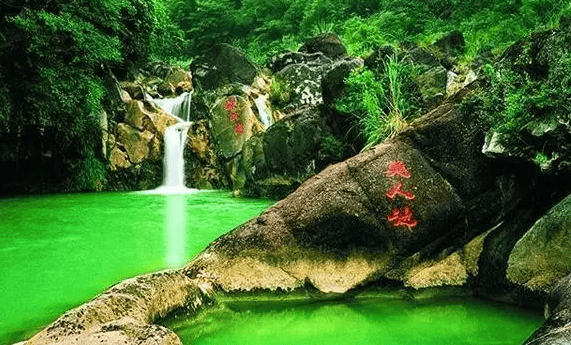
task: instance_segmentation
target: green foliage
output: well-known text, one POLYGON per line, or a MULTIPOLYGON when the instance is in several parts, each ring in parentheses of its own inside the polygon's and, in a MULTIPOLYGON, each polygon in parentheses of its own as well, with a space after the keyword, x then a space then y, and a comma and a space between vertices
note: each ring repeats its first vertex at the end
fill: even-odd
POLYGON ((507 50, 495 66, 486 66, 485 70, 490 84, 489 90, 478 95, 478 116, 496 136, 509 155, 524 158, 537 164, 546 169, 555 161, 568 159, 569 154, 565 146, 570 111, 569 100, 571 96, 571 31, 568 24, 561 30, 549 30, 536 32, 529 39, 521 41, 507 50))
POLYGON ((358 122, 358 126, 366 141, 365 149, 370 147, 396 134, 406 126, 406 121, 412 108, 407 98, 407 94, 405 90, 407 79, 410 79, 411 67, 399 61, 395 55, 385 60, 385 73, 381 76, 376 76, 369 69, 362 69, 353 71, 346 80, 347 89, 345 95, 336 101, 336 106, 339 111, 355 116, 358 122))
POLYGON ((284 107, 289 102, 291 95, 291 87, 288 81, 281 77, 276 75, 273 80, 270 86, 270 92, 269 99, 272 104, 278 107, 284 107))
POLYGON ((27 134, 39 136, 40 145, 24 145, 18 138, 15 161, 24 160, 28 157, 48 157, 45 164, 55 166, 64 173, 53 183, 61 183, 65 180, 77 182, 75 186, 67 186, 72 189, 97 189, 105 170, 100 160, 101 135, 99 115, 107 92, 106 87, 109 69, 120 75, 125 75, 128 69, 146 63, 150 52, 149 47, 154 47, 150 38, 160 36, 167 26, 168 18, 159 16, 161 8, 158 0, 58 0, 47 2, 27 1, 25 5, 11 8, 0 16, 0 38, 3 49, 0 53, 0 87, 2 91, 0 113, 0 136, 15 136, 25 129, 27 134))
POLYGON ((74 179, 72 183, 72 188, 81 190, 82 191, 100 191, 104 190, 107 184, 105 165, 98 159, 91 155, 83 160, 74 175, 74 179))
POLYGON ((320 146, 321 147, 320 152, 323 156, 327 157, 331 157, 335 159, 340 159, 344 157, 345 151, 345 139, 337 137, 330 133, 326 133, 326 135, 321 139, 320 146))

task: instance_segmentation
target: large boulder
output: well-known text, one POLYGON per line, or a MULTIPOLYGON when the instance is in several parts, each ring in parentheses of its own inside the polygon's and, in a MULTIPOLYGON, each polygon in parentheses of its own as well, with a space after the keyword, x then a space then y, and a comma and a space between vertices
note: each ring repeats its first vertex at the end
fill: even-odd
POLYGON ((355 153, 343 138, 336 137, 325 123, 321 111, 316 108, 306 108, 289 115, 272 125, 264 132, 250 138, 243 146, 240 164, 245 175, 244 195, 252 197, 263 197, 275 199, 282 199, 295 190, 306 179, 318 173, 331 163, 336 163, 348 158, 355 153))
POLYGON ((212 109, 211 120, 211 132, 222 157, 227 159, 233 157, 241 151, 244 143, 253 135, 264 130, 260 122, 253 112, 252 106, 248 100, 249 99, 236 95, 219 98, 212 109))
POLYGON ((244 187, 246 196, 265 197, 281 199, 294 190, 308 177, 316 173, 316 163, 320 140, 323 131, 320 124, 320 116, 316 109, 308 109, 299 113, 291 115, 274 124, 266 131, 248 140, 243 147, 241 164, 246 178, 244 187))
POLYGON ((187 145, 184 151, 185 171, 185 185, 190 188, 205 189, 227 188, 229 187, 220 166, 213 141, 209 126, 206 120, 191 122, 187 135, 187 145))
POLYGON ((571 196, 569 196, 554 207, 544 216, 535 223, 516 244, 509 257, 507 272, 508 279, 514 283, 524 286, 528 289, 549 292, 561 278, 571 274, 571 218, 571 196))
POLYGON ((309 284, 324 292, 344 292, 381 277, 402 281, 413 287, 466 284, 468 273, 477 271, 476 262, 482 250, 482 238, 477 238, 495 224, 521 201, 531 187, 528 176, 518 179, 512 176, 532 173, 510 165, 493 162, 480 153, 483 135, 469 115, 458 112, 452 104, 445 104, 421 119, 400 135, 344 162, 330 166, 305 182, 294 192, 258 217, 242 225, 215 241, 184 270, 190 277, 216 281, 220 288, 226 291, 269 289, 291 290, 309 284))
POLYGON ((345 77, 354 69, 363 65, 363 61, 358 58, 346 58, 334 60, 319 52, 314 53, 288 52, 277 56, 270 62, 269 67, 272 70, 283 80, 287 82, 291 91, 290 99, 284 109, 286 113, 290 111, 296 111, 303 107, 314 107, 324 104, 324 94, 329 101, 343 90, 344 85, 343 82, 345 77))
POLYGON ((299 52, 308 53, 314 53, 321 52, 326 56, 332 59, 337 59, 342 57, 346 55, 347 51, 339 38, 335 34, 329 33, 325 33, 312 38, 306 42, 299 48, 299 52))
POLYGON ((215 45, 199 57, 192 62, 190 68, 195 79, 205 90, 214 90, 225 84, 234 83, 238 83, 246 85, 251 85, 259 69, 253 62, 252 62, 238 49, 225 43, 215 45))

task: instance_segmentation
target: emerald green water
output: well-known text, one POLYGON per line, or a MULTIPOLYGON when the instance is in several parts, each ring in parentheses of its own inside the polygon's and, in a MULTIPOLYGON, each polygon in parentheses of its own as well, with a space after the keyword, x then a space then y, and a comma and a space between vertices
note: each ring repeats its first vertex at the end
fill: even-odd
MULTIPOLYGON (((272 201, 231 198, 228 192, 201 192, 187 195, 146 195, 135 193, 68 194, 0 199, 0 218, 2 225, 0 236, 0 344, 10 344, 27 338, 68 310, 87 301, 117 282, 136 275, 168 268, 181 267, 215 238, 266 209, 272 201)), ((474 300, 433 300, 425 302, 413 302, 394 299, 368 297, 347 301, 306 303, 292 302, 263 303, 241 302, 224 303, 224 307, 203 313, 196 319, 173 319, 167 324, 178 333, 185 344, 316 344, 520 344, 542 321, 542 316, 505 306, 474 300)))
POLYGON ((25 339, 69 309, 84 303, 117 282, 136 275, 168 268, 181 267, 215 238, 266 209, 273 202, 265 200, 239 199, 231 198, 229 192, 209 192, 181 195, 146 195, 135 193, 106 193, 54 195, 0 199, 0 331, 0 344, 8 344, 25 339))
POLYGON ((541 316, 509 306, 471 299, 447 299, 420 301, 405 301, 401 299, 366 298, 334 302, 294 303, 262 303, 242 302, 226 304, 222 308, 204 313, 195 319, 173 319, 166 324, 177 333, 185 345, 214 345, 218 344, 249 345, 332 345, 342 344, 375 345, 379 344, 388 345, 496 345, 521 344, 543 321, 541 316))

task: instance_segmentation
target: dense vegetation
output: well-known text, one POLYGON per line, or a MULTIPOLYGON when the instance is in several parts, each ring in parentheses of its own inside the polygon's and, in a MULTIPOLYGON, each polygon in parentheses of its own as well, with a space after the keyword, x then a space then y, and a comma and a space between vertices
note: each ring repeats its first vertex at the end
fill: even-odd
POLYGON ((43 1, 22 1, 0 2, 0 44, 2 48, 0 53, 0 145, 7 165, 8 179, 35 181, 65 185, 56 188, 85 189, 101 189, 105 182, 105 171, 101 155, 102 113, 107 92, 111 87, 111 72, 123 77, 131 68, 147 62, 152 50, 160 51, 159 41, 173 32, 167 23, 165 10, 161 3, 153 0, 43 1))
MULTIPOLYGON (((458 62, 469 63, 481 55, 499 55, 509 44, 539 28, 557 25, 559 18, 570 10, 566 0, 482 0, 476 1, 442 0, 417 1, 409 0, 269 0, 103 0, 83 1, 61 0, 4 0, 0 5, 0 158, 10 175, 4 183, 21 182, 54 185, 56 189, 89 190, 105 188, 105 169, 101 146, 103 109, 113 109, 111 94, 115 76, 121 79, 153 60, 187 62, 214 43, 229 42, 241 48, 255 61, 263 63, 274 54, 285 49, 296 49, 307 38, 321 32, 337 32, 350 54, 365 57, 380 45, 411 41, 426 46, 451 29, 459 29, 466 39, 466 49, 458 62)), ((361 129, 372 143, 400 128, 415 106, 407 99, 406 86, 414 71, 403 65, 396 54, 388 63, 384 75, 365 69, 355 73, 348 80, 349 100, 343 105, 360 119, 361 129), (381 126, 392 118, 390 126, 381 126)), ((527 91, 509 90, 505 94, 508 105, 500 110, 508 114, 528 114, 539 101, 548 108, 549 91, 542 92, 542 85, 526 84, 525 90, 539 90, 539 100, 530 97, 527 91), (517 109, 508 104, 524 104, 517 109)), ((516 73, 502 78, 521 78, 516 73)), ((560 74, 569 72, 564 67, 560 74)))
POLYGON ((322 32, 337 32, 347 46, 350 54, 361 55, 369 53, 378 45, 408 41, 430 43, 443 34, 454 29, 462 31, 467 39, 467 57, 472 58, 483 52, 494 50, 498 53, 511 43, 539 27, 554 25, 569 3, 563 0, 505 0, 501 1, 487 0, 472 1, 450 0, 363 0, 359 1, 343 0, 272 0, 268 1, 250 0, 173 0, 170 4, 171 16, 184 32, 188 45, 188 51, 195 53, 215 42, 225 41, 241 47, 256 61, 263 62, 271 55, 285 49, 296 49, 305 39, 322 32))

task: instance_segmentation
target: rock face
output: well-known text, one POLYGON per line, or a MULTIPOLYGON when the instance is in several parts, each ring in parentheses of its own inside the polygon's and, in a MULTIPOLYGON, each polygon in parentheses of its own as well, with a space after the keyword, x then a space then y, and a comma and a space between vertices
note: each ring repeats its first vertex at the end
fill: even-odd
POLYGON ((281 199, 294 190, 308 177, 316 174, 316 161, 319 154, 321 137, 324 131, 320 122, 320 114, 314 109, 308 109, 296 114, 292 114, 271 126, 267 131, 251 138, 244 144, 241 163, 245 174, 244 194, 248 196, 263 196, 272 198, 281 199))
MULTIPOLYGON (((482 238, 476 238, 516 206, 529 186, 529 177, 518 179, 509 164, 498 164, 485 158, 479 150, 483 140, 482 133, 451 105, 447 104, 430 113, 397 137, 344 162, 330 166, 301 185, 296 191, 262 214, 212 243, 185 271, 190 277, 216 281, 224 291, 263 289, 294 289, 309 283, 321 291, 342 293, 380 277, 404 281, 408 286, 419 287, 465 284, 470 274, 476 274, 478 257, 482 250, 482 238)), ((526 174, 518 167, 518 175, 526 174)))
POLYGON ((190 280, 179 272, 173 271, 164 271, 134 278, 122 282, 111 288, 90 302, 68 312, 25 343, 26 345, 42 344, 118 344, 181 345, 180 339, 175 333, 161 326, 152 324, 153 321, 178 308, 186 307, 193 312, 199 310, 210 293, 211 287, 207 283, 190 280))
POLYGON ((547 300, 545 313, 547 318, 546 322, 525 341, 523 345, 552 345, 567 344, 571 343, 571 276, 567 276, 559 281, 549 296, 547 300))
POLYGON ((222 43, 214 46, 203 55, 194 60, 190 67, 193 75, 198 83, 206 90, 212 90, 216 89, 224 84, 237 83, 247 85, 251 85, 258 71, 258 67, 253 63, 240 51, 236 48, 226 43, 222 43))
POLYGON ((153 104, 147 101, 131 100, 126 105, 126 111, 123 122, 117 123, 108 138, 109 154, 108 158, 109 166, 108 188, 112 190, 142 190, 155 188, 161 184, 162 178, 163 137, 167 127, 175 124, 177 120, 153 104))
POLYGON ((571 273, 571 220, 571 196, 569 196, 551 209, 547 214, 537 221, 533 227, 517 242, 509 257, 507 272, 507 278, 511 281, 532 290, 538 290, 544 292, 549 292, 561 278, 571 273))

